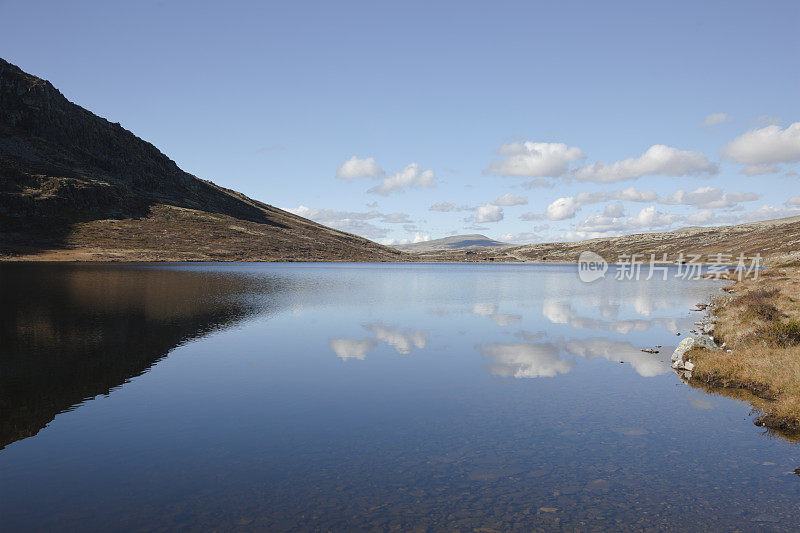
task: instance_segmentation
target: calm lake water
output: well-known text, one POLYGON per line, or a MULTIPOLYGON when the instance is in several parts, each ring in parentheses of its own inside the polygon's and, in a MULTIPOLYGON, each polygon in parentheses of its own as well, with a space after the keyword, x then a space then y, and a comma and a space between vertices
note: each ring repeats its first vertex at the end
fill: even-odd
POLYGON ((755 428, 748 405, 685 386, 668 366, 670 352, 701 315, 688 310, 719 291, 720 282, 675 280, 579 282, 575 265, 355 264, 26 265, 4 264, 0 268, 0 530, 108 531, 113 530, 502 530, 515 529, 798 530, 800 512, 800 447, 755 428), (659 355, 639 351, 663 344, 659 355))

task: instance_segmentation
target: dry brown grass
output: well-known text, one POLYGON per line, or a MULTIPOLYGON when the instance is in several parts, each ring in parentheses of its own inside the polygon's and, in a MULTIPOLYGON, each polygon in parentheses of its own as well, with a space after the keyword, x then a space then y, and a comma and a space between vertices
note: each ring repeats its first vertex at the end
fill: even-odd
POLYGON ((751 394, 750 403, 764 414, 757 422, 775 429, 800 431, 800 269, 793 266, 776 268, 762 274, 759 279, 737 282, 733 287, 733 294, 716 300, 713 307, 716 320, 714 335, 717 341, 724 344, 726 350, 717 351, 697 350, 691 355, 695 366, 691 380, 713 387, 748 390, 751 394))

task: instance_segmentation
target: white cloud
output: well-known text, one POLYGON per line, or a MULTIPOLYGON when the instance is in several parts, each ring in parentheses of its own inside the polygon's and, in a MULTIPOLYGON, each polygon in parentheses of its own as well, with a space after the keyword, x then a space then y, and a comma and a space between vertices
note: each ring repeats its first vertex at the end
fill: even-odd
POLYGON ((453 211, 456 207, 455 203, 447 202, 439 202, 429 207, 429 211, 445 212, 449 212, 453 211))
POLYGON ((575 169, 572 174, 577 179, 583 181, 593 181, 607 183, 636 179, 648 175, 664 175, 672 177, 705 174, 715 174, 719 171, 717 164, 709 161, 704 154, 695 151, 679 150, 675 148, 663 145, 653 145, 643 155, 637 158, 630 158, 610 164, 599 162, 575 169))
POLYGON ((301 205, 296 208, 288 208, 287 211, 330 227, 362 236, 369 239, 376 240, 386 239, 389 229, 379 227, 368 221, 375 220, 385 223, 406 223, 411 221, 406 213, 395 213, 385 214, 375 210, 364 212, 353 212, 312 208, 301 205))
POLYGON ((577 211, 582 206, 575 197, 563 197, 556 200, 547 206, 543 217, 552 221, 559 221, 574 217, 577 211))
POLYGON ((793 204, 791 200, 800 201, 800 198, 795 197, 784 203, 785 208, 765 204, 757 209, 745 212, 718 214, 710 210, 701 210, 685 218, 688 223, 703 225, 717 224, 741 224, 750 222, 770 220, 796 216, 800 215, 800 204, 793 204))
POLYGON ((512 234, 512 233, 501 234, 499 238, 502 241, 517 244, 526 244, 543 241, 539 232, 546 231, 550 227, 546 225, 536 226, 533 227, 534 232, 525 232, 512 234))
POLYGON ((752 221, 759 221, 782 218, 800 215, 800 209, 796 207, 791 206, 785 209, 776 207, 771 205, 764 205, 753 211, 739 215, 739 221, 743 222, 752 221))
POLYGON ((709 127, 721 124, 733 120, 730 116, 724 113, 714 113, 705 117, 702 123, 702 126, 709 127))
POLYGON ((634 218, 630 219, 630 223, 635 225, 636 227, 647 228, 659 227, 669 225, 679 219, 678 215, 670 214, 665 214, 658 211, 655 206, 650 206, 642 209, 634 218))
POLYGON ((623 190, 608 192, 604 191, 586 192, 580 192, 575 196, 559 198, 546 207, 545 214, 526 213, 521 216, 521 220, 537 220, 544 219, 556 221, 573 218, 583 205, 613 200, 629 201, 643 203, 658 200, 658 194, 653 191, 645 191, 637 190, 633 186, 623 190))
POLYGON ((503 209, 497 205, 488 204, 477 207, 477 212, 474 218, 474 222, 480 223, 497 222, 503 219, 504 217, 503 209))
POLYGON ((493 364, 489 365, 489 371, 494 375, 503 377, 526 378, 553 377, 559 374, 566 374, 574 367, 575 362, 559 359, 559 351, 555 346, 549 343, 534 344, 522 343, 499 343, 482 346, 480 351, 484 358, 492 360, 493 364))
POLYGON ((383 178, 380 184, 368 190, 367 192, 377 194, 384 196, 398 192, 402 192, 408 188, 415 187, 432 187, 435 183, 435 176, 432 170, 422 170, 419 164, 415 163, 411 163, 401 171, 390 176, 383 178))
POLYGON ((721 188, 708 186, 704 186, 698 188, 693 191, 687 191, 682 189, 677 191, 665 199, 660 203, 671 205, 689 205, 704 209, 716 209, 733 207, 741 202, 746 202, 758 200, 762 195, 755 193, 737 191, 725 194, 721 188))
POLYGON ((691 214, 686 217, 687 222, 700 225, 707 224, 713 221, 715 216, 713 211, 709 209, 704 209, 692 214, 691 214))
POLYGON ((577 232, 568 232, 567 236, 570 238, 583 239, 602 235, 607 233, 624 231, 627 228, 625 219, 621 218, 595 214, 591 214, 584 221, 577 225, 577 232))
POLYGON ((372 211, 363 213, 311 208, 302 205, 296 208, 289 208, 288 211, 327 226, 375 240, 385 238, 389 231, 366 221, 382 217, 381 213, 377 211, 372 211))
POLYGON ((381 239, 377 242, 384 245, 389 246, 413 243, 425 242, 431 240, 430 235, 425 233, 419 232, 414 232, 412 238, 404 238, 400 239, 390 238, 381 239))
POLYGON ((604 209, 603 216, 613 218, 618 218, 624 216, 625 212, 624 207, 622 203, 618 201, 618 202, 607 204, 604 209))
POLYGON ((656 200, 658 196, 655 191, 642 191, 638 190, 633 187, 630 187, 621 191, 614 193, 613 197, 619 200, 637 202, 652 202, 656 200))
POLYGON ((680 216, 673 214, 666 214, 657 210, 655 206, 642 208, 636 216, 624 218, 601 215, 590 215, 581 223, 577 227, 577 231, 573 236, 579 238, 586 238, 598 236, 609 233, 617 233, 634 230, 664 228, 680 220, 680 216))
POLYGON ((788 199, 785 203, 786 206, 791 206, 800 207, 800 196, 795 196, 788 199))
POLYGON ((516 177, 556 177, 564 175, 568 171, 569 164, 584 157, 582 151, 575 147, 569 147, 563 143, 527 142, 517 142, 502 145, 497 153, 502 156, 499 160, 493 161, 484 173, 494 175, 516 177))
POLYGON ((375 348, 377 344, 374 340, 370 339, 360 340, 340 338, 329 339, 329 347, 335 354, 339 358, 345 360, 351 359, 364 360, 367 354, 375 348))
POLYGON ((371 157, 361 159, 356 156, 353 156, 338 168, 336 175, 337 178, 349 180, 352 179, 369 178, 376 179, 384 174, 384 170, 375 163, 375 159, 371 157))
POLYGON ((495 206, 510 206, 525 205, 529 202, 526 197, 518 196, 511 193, 506 193, 498 198, 494 203, 495 206))
POLYGON ((800 122, 796 122, 783 129, 777 125, 771 125, 761 128, 751 130, 741 135, 723 147, 721 152, 724 157, 746 165, 742 172, 749 175, 754 175, 778 171, 777 164, 796 162, 800 161, 800 122))

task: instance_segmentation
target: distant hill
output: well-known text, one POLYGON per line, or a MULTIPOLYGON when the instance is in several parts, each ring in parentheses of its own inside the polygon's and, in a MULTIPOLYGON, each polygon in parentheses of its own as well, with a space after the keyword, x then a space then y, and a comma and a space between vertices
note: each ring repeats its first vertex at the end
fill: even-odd
POLYGON ((397 260, 402 253, 357 236, 334 230, 198 178, 181 170, 174 162, 149 143, 123 128, 73 104, 48 82, 0 59, 0 257, 25 257, 61 259, 210 260, 397 260))
POLYGON ((472 261, 577 262, 582 251, 592 251, 597 253, 610 262, 615 262, 623 255, 638 254, 647 261, 653 253, 658 260, 666 253, 670 261, 674 261, 680 253, 700 255, 701 261, 709 262, 718 254, 732 255, 734 260, 741 252, 750 257, 759 254, 771 264, 797 260, 800 256, 800 216, 781 219, 754 222, 730 226, 704 227, 690 227, 663 233, 644 233, 571 242, 557 242, 476 249, 468 255, 464 250, 435 250, 414 254, 419 261, 472 261))
POLYGON ((399 245, 393 246, 399 250, 416 253, 444 250, 451 250, 505 246, 509 244, 499 241, 493 240, 483 235, 477 234, 460 235, 431 240, 417 243, 399 245))

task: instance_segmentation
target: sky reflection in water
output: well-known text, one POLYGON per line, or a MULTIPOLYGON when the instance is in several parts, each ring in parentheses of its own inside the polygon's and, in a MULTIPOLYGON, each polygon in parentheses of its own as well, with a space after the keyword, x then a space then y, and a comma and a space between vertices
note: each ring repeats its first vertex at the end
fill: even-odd
POLYGON ((700 316, 688 310, 720 289, 714 281, 579 282, 574 267, 554 265, 433 265, 228 264, 147 266, 2 265, 0 284, 4 303, 0 371, 2 426, 0 513, 10 528, 127 529, 174 528, 377 529, 400 527, 512 529, 606 527, 701 529, 769 527, 794 531, 800 518, 800 478, 788 472, 800 465, 796 445, 762 435, 751 423, 746 405, 683 386, 667 365, 671 350, 700 316), (659 355, 640 350, 663 344, 659 355))

